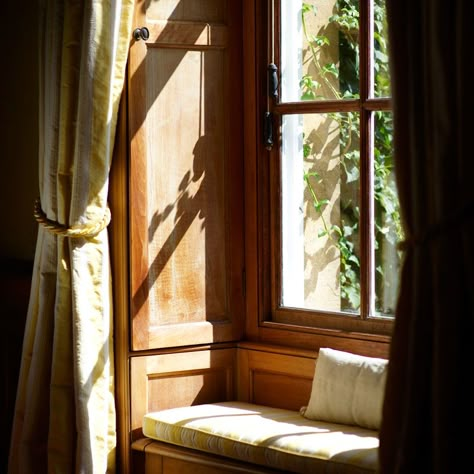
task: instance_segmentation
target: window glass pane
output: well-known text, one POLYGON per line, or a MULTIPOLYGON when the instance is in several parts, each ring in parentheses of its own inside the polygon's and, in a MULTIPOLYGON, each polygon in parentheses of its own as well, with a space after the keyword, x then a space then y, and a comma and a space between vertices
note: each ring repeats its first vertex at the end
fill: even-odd
POLYGON ((359 45, 358 41, 359 25, 359 2, 354 0, 281 0, 281 93, 283 102, 292 102, 304 100, 330 100, 359 97, 359 45))
POLYGON ((399 205, 393 166, 393 123, 392 112, 375 112, 374 162, 374 184, 375 258, 375 311, 377 315, 390 316, 394 315, 398 290, 399 272, 401 257, 397 244, 403 239, 403 235, 400 218, 399 205))
POLYGON ((282 163, 281 167, 282 215, 282 289, 281 301, 283 306, 316 310, 358 312, 360 304, 359 215, 359 114, 351 113, 288 115, 282 117, 282 163))
POLYGON ((377 97, 388 97, 390 93, 389 59, 388 56, 388 40, 387 21, 385 0, 374 0, 373 9, 373 28, 374 42, 373 46, 374 62, 374 95, 377 97))

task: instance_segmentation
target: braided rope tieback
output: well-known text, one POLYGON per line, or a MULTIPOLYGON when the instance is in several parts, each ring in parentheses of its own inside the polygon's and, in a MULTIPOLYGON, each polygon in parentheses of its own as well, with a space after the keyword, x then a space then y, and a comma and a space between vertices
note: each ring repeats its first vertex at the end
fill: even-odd
POLYGON ((111 219, 110 209, 107 207, 103 218, 101 221, 85 225, 68 227, 50 219, 49 220, 42 209, 39 197, 35 202, 34 211, 34 216, 37 222, 43 226, 47 230, 52 233, 63 236, 73 238, 77 238, 92 237, 98 234, 107 227, 111 219))

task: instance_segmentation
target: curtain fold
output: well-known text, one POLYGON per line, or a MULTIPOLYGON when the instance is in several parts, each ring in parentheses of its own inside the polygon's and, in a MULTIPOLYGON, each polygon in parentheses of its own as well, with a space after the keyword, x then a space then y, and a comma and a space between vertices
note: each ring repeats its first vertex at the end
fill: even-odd
POLYGON ((440 0, 387 0, 391 57, 394 122, 395 166, 402 213, 407 239, 404 246, 406 250, 392 341, 380 439, 380 472, 385 473, 440 473, 469 472, 472 468, 468 444, 470 440, 469 430, 474 420, 471 409, 472 399, 467 383, 473 371, 471 347, 474 324, 474 278, 472 272, 474 265, 474 188, 471 181, 474 172, 473 141, 474 120, 473 111, 474 99, 470 89, 471 39, 473 4, 467 1, 447 3, 440 0))
POLYGON ((96 473, 115 472, 115 422, 111 279, 107 230, 92 231, 107 215, 108 178, 112 157, 118 106, 124 82, 134 4, 133 0, 41 0, 40 5, 40 108, 39 186, 41 207, 48 224, 39 228, 12 434, 8 473, 96 473))

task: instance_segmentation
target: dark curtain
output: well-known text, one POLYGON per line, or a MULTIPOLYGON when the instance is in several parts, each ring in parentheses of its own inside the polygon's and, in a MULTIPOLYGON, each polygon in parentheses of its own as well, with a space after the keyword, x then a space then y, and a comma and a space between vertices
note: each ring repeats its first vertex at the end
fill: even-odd
POLYGON ((405 253, 395 325, 392 341, 380 440, 380 468, 382 473, 461 473, 474 472, 471 454, 474 396, 471 390, 471 379, 474 374, 474 249, 474 97, 472 86, 474 5, 472 1, 410 0, 387 0, 391 60, 396 174, 406 237, 403 247, 405 253))

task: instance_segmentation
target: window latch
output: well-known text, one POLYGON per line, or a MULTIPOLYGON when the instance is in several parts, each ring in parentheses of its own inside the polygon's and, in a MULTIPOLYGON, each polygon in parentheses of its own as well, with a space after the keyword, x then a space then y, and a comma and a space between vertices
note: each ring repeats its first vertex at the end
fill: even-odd
MULTIPOLYGON (((267 103, 267 110, 264 116, 264 143, 267 150, 271 150, 274 144, 273 133, 273 114, 269 111, 270 107, 270 103, 267 103)), ((273 62, 269 64, 267 69, 268 73, 268 94, 270 98, 276 101, 278 98, 278 68, 273 62)))
POLYGON ((270 98, 274 99, 274 100, 278 99, 278 70, 277 66, 273 63, 270 63, 267 68, 268 74, 268 91, 270 98))
POLYGON ((265 112, 264 121, 264 143, 267 150, 271 150, 273 146, 274 143, 273 138, 273 114, 269 111, 265 112))

